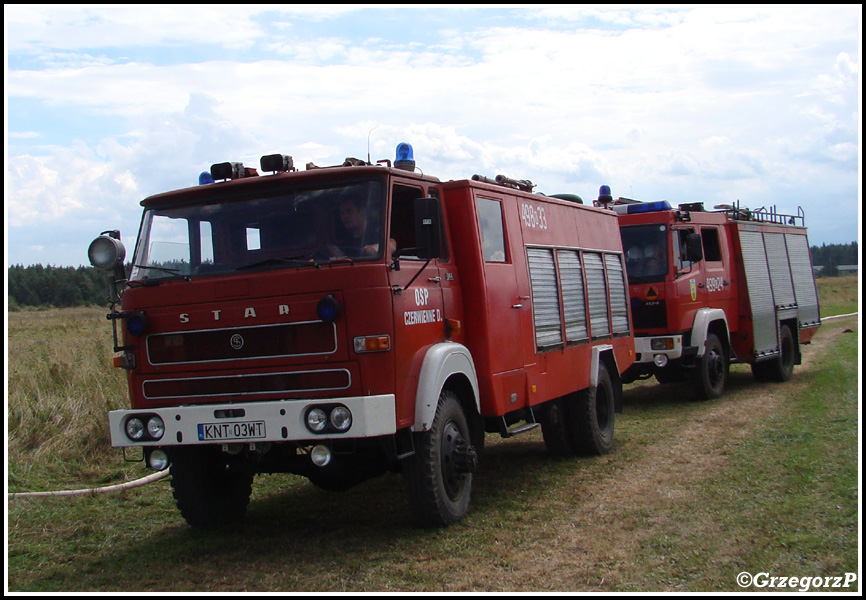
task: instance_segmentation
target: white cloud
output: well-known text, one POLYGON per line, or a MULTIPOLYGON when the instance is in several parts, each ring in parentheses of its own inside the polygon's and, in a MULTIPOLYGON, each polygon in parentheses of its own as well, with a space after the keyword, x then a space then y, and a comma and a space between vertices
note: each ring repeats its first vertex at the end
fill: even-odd
POLYGON ((6 7, 9 62, 5 86, 9 105, 8 228, 35 223, 91 223, 107 217, 122 220, 129 236, 136 227, 141 196, 192 184, 211 161, 240 160, 254 166, 263 153, 292 153, 296 163, 335 164, 347 156, 366 158, 369 134, 372 159, 392 157, 398 141, 414 143, 419 169, 444 179, 501 174, 536 181, 540 191, 594 194, 601 182, 642 199, 692 200, 696 194, 731 202, 730 194, 777 194, 795 187, 822 194, 821 178, 833 177, 855 211, 858 186, 860 10, 848 7, 753 7, 749 6, 650 8, 549 7, 488 13, 480 9, 438 13, 425 24, 423 41, 399 28, 412 20, 413 10, 390 12, 370 32, 351 27, 371 10, 342 6, 324 9, 248 7, 226 20, 224 7, 111 7, 77 8, 6 7), (340 19, 346 11, 358 11, 358 18, 340 19), (46 106, 52 119, 39 119, 46 106))
POLYGON ((84 48, 97 48, 189 43, 217 44, 229 47, 246 47, 262 35, 262 31, 251 18, 251 13, 245 10, 233 10, 228 7, 218 7, 214 10, 207 10, 195 5, 150 5, 143 7, 138 5, 90 7, 51 5, 12 5, 5 9, 7 50, 39 52, 47 48, 65 50, 84 48))

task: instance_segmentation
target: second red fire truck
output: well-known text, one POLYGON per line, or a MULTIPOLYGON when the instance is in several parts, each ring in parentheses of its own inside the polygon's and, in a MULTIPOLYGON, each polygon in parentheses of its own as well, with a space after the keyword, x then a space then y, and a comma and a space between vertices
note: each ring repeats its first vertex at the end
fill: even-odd
POLYGON ((782 381, 790 379, 795 365, 801 363, 800 345, 809 343, 820 324, 818 300, 802 209, 795 215, 780 214, 774 209, 750 210, 733 205, 719 206, 708 212, 701 203, 683 204, 673 209, 667 201, 639 202, 622 198, 614 201, 607 186, 603 186, 597 204, 611 207, 618 215, 626 261, 635 334, 636 360, 625 376, 626 382, 653 375, 662 383, 690 380, 697 399, 711 399, 723 395, 731 362, 749 363, 756 379, 782 381))
POLYGON ((241 519, 248 505, 254 474, 284 472, 304 475, 321 488, 340 490, 387 471, 402 472, 411 514, 422 525, 448 525, 466 515, 486 431, 508 437, 541 425, 545 444, 554 455, 599 454, 611 450, 624 373, 635 359, 624 259, 615 212, 532 192, 532 183, 500 176, 444 182, 416 171, 411 146, 400 144, 395 164, 348 159, 340 166, 296 170, 290 156, 270 155, 261 158, 262 174, 239 163, 218 163, 202 176, 202 185, 147 197, 129 276, 124 271, 125 251, 118 231, 105 232, 90 245, 91 263, 114 271, 112 319, 115 331, 115 364, 126 370, 132 408, 109 413, 112 445, 141 449, 149 467, 171 470, 173 494, 183 517, 194 526, 212 526, 241 519))

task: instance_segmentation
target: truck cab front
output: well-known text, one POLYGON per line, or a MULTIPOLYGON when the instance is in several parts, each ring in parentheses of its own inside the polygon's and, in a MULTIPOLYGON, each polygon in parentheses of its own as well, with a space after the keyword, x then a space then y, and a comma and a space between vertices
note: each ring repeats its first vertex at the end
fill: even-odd
MULTIPOLYGON (((392 346, 403 341, 395 326, 404 297, 394 290, 417 274, 439 268, 425 264, 412 221, 404 222, 414 199, 425 196, 435 182, 391 168, 363 164, 280 172, 262 177, 232 162, 213 166, 213 178, 227 180, 147 197, 128 279, 123 273, 124 250, 116 232, 107 232, 91 245, 95 265, 115 269, 115 301, 121 305, 109 315, 115 326, 116 365, 126 369, 132 409, 109 413, 112 446, 142 448, 150 467, 163 468, 190 446, 220 447, 224 452, 255 455, 258 471, 312 473, 312 464, 325 467, 340 453, 339 462, 367 447, 395 454, 393 436, 413 423, 413 396, 403 392, 414 384, 397 374, 405 370, 392 346), (418 185, 399 185, 404 178, 418 185)), ((417 292, 438 312, 435 332, 414 342, 418 347, 446 339, 441 296, 417 292)))

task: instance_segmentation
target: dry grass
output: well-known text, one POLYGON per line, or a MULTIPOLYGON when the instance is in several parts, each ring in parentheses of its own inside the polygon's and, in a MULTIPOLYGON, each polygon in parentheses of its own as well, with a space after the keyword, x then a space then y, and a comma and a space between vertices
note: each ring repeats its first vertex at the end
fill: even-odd
POLYGON ((97 462, 111 452, 108 432, 107 411, 127 405, 126 381, 123 373, 111 366, 113 354, 109 323, 105 320, 106 308, 80 308, 74 309, 14 312, 8 315, 8 392, 7 403, 9 428, 8 451, 13 483, 19 481, 19 476, 35 467, 42 467, 67 461, 97 462))
MULTIPOLYGON (((342 494, 326 494, 296 476, 258 476, 246 521, 236 528, 204 534, 190 530, 177 513, 166 481, 120 495, 14 501, 9 507, 10 590, 106 591, 432 592, 741 591, 734 581, 739 571, 769 571, 782 576, 840 575, 857 569, 857 351, 846 329, 857 328, 856 317, 827 322, 806 348, 793 380, 782 385, 756 384, 746 366, 734 367, 727 395, 714 402, 693 402, 685 386, 628 385, 612 454, 594 458, 562 461, 547 456, 539 431, 507 441, 489 435, 485 465, 476 478, 472 510, 463 522, 444 530, 418 530, 411 526, 399 476, 387 475, 342 494)), ((103 438, 88 469, 110 475, 118 467, 103 430, 106 411, 126 403, 123 375, 110 367, 110 329, 102 309, 10 315, 10 425, 13 412, 19 427, 10 442, 10 470, 19 489, 34 489, 39 460, 75 467, 82 461, 81 443, 103 438), (40 431, 28 438, 21 424, 40 431)))

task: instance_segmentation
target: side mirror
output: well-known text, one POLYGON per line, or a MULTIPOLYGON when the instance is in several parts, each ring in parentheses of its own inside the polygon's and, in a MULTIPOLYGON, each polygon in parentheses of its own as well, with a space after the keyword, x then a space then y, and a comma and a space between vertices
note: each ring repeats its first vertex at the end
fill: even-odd
POLYGON ((432 197, 416 198, 414 204, 415 234, 419 252, 426 259, 440 258, 441 253, 441 232, 440 207, 438 199, 432 197))
POLYGON ((697 262, 703 259, 702 239, 700 235, 695 233, 691 233, 686 236, 686 249, 685 247, 686 254, 685 259, 691 262, 697 262))

